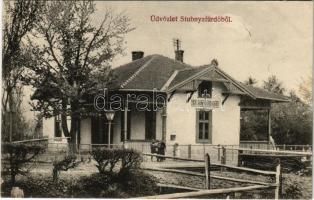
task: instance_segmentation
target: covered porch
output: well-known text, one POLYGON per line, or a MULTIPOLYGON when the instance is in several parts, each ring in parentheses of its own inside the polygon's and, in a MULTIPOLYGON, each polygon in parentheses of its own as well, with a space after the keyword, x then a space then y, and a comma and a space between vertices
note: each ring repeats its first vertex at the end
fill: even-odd
POLYGON ((88 115, 88 117, 81 120, 80 131, 80 139, 78 143, 81 148, 87 147, 87 144, 109 146, 118 146, 131 144, 135 143, 148 144, 153 140, 165 140, 166 134, 166 107, 165 94, 154 91, 145 91, 140 93, 133 91, 111 91, 106 98, 111 102, 97 105, 105 110, 103 111, 93 112, 88 115), (108 120, 108 112, 112 113, 112 120, 108 120))
POLYGON ((240 123, 240 147, 244 148, 261 149, 275 149, 275 144, 272 138, 272 124, 271 109, 271 105, 272 101, 265 99, 257 99, 253 100, 249 98, 241 98, 240 107, 241 114, 240 123), (260 123, 259 132, 252 132, 256 130, 251 130, 247 125, 253 117, 256 117, 260 123))

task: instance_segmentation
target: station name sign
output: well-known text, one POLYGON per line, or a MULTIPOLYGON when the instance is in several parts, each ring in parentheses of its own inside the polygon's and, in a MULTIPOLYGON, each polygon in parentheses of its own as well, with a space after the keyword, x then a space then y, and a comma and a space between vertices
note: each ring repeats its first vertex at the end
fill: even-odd
POLYGON ((203 109, 213 109, 220 108, 221 104, 219 100, 215 100, 206 98, 200 98, 196 99, 192 99, 191 102, 191 106, 196 108, 203 109))

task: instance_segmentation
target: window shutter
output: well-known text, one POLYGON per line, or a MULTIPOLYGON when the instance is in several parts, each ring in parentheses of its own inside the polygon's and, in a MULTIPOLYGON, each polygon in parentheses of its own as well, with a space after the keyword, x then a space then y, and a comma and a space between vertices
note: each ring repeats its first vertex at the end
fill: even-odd
POLYGON ((196 127, 195 125, 196 129, 196 142, 199 141, 199 112, 200 111, 196 110, 196 127))
POLYGON ((128 111, 127 127, 128 128, 127 131, 127 140, 130 140, 131 138, 131 111, 128 111))
POLYGON ((212 111, 213 110, 209 111, 209 119, 208 117, 209 123, 209 128, 208 132, 209 136, 208 135, 209 139, 208 137, 210 143, 212 144, 212 111))
POLYGON ((125 130, 124 125, 124 114, 125 113, 121 112, 121 125, 120 123, 121 131, 121 141, 124 141, 124 128, 125 130))

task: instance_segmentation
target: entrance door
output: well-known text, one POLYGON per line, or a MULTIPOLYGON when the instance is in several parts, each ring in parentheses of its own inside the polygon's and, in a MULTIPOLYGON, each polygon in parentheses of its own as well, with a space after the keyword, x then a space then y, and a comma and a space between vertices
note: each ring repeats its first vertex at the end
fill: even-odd
MULTIPOLYGON (((105 116, 100 116, 102 117, 92 117, 91 131, 92 135, 92 144, 108 144, 108 122, 105 116)), ((113 142, 113 127, 111 124, 111 131, 110 144, 114 143, 113 142)))

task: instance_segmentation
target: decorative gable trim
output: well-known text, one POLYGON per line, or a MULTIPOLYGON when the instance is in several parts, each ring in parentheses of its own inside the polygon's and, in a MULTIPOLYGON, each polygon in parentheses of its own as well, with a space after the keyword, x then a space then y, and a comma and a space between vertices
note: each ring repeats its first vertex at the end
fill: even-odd
POLYGON ((169 86, 170 84, 176 76, 178 74, 178 70, 175 70, 173 73, 164 85, 162 86, 161 91, 162 91, 166 90, 169 86))
POLYGON ((197 79, 195 78, 214 81, 227 82, 231 85, 236 88, 240 91, 254 99, 256 99, 256 96, 251 92, 242 86, 235 80, 230 76, 220 69, 215 65, 211 64, 208 68, 206 68, 198 73, 183 81, 177 84, 168 90, 168 92, 170 92, 176 89, 190 89, 192 90, 191 86, 193 85, 194 86, 193 80, 197 79), (206 77, 206 73, 210 72, 213 71, 213 73, 207 76, 206 77))
POLYGON ((208 73, 208 72, 197 78, 202 81, 204 80, 207 81, 205 80, 212 81, 227 82, 228 82, 230 81, 223 76, 218 73, 217 74, 216 68, 215 66, 215 70, 210 73, 208 73))
POLYGON ((211 67, 211 65, 207 68, 206 68, 203 70, 199 72, 185 80, 175 85, 167 91, 170 92, 171 92, 176 89, 182 87, 180 86, 184 86, 187 83, 196 78, 205 73, 213 70, 214 68, 211 67))
POLYGON ((236 80, 235 80, 230 76, 220 69, 221 68, 216 67, 215 69, 217 73, 221 74, 223 76, 229 80, 231 84, 232 82, 232 84, 237 87, 246 94, 253 98, 254 99, 256 99, 256 96, 251 92, 238 83, 237 82, 236 80))

